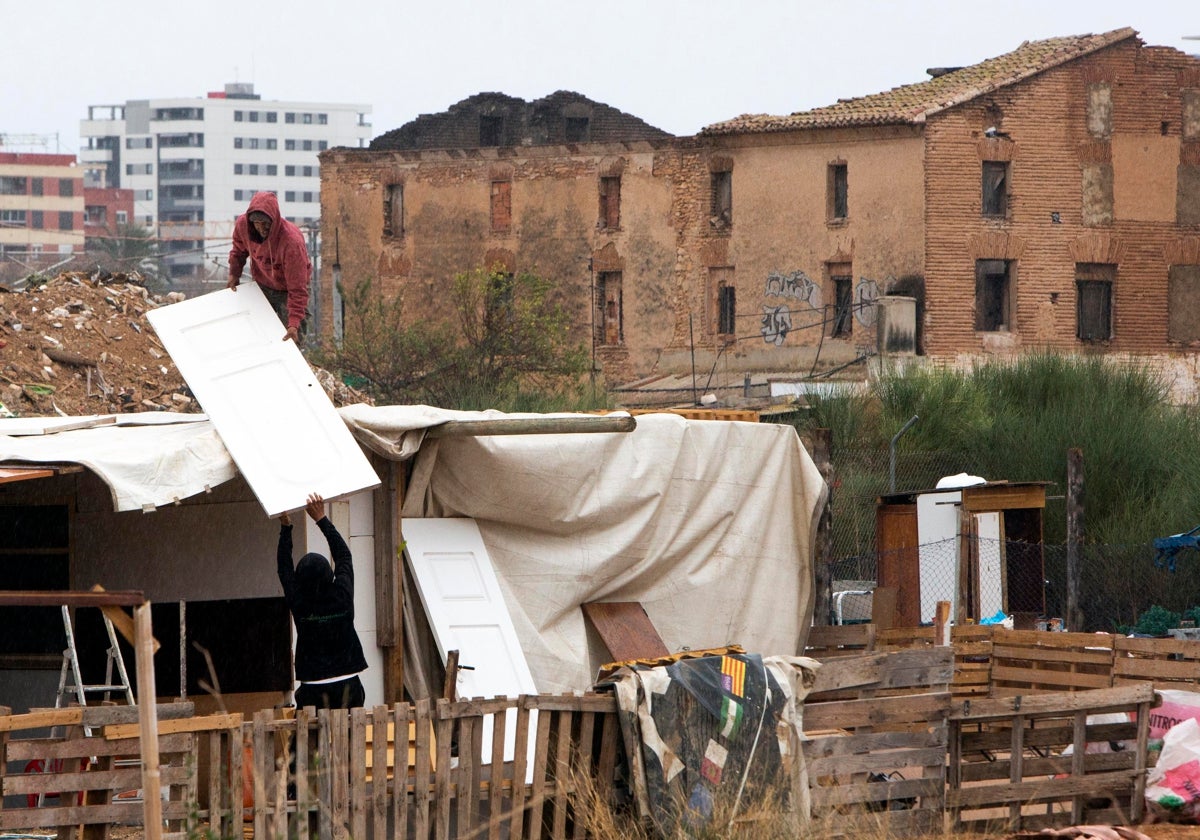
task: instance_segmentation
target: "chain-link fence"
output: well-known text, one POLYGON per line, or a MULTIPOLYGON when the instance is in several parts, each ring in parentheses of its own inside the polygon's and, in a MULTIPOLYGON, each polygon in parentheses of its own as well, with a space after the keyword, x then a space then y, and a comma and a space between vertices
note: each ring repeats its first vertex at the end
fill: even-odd
MULTIPOLYGON (((893 466, 888 451, 833 453, 833 564, 829 599, 831 624, 870 621, 873 589, 885 582, 902 589, 897 610, 920 624, 929 622, 939 599, 957 604, 965 597, 969 615, 987 619, 999 612, 1066 618, 1068 593, 1067 546, 1058 541, 1045 544, 960 535, 905 550, 880 554, 876 548, 876 509, 880 496, 893 492, 932 490, 940 477, 961 473, 975 474, 970 457, 955 453, 899 453, 893 466)), ((1181 551, 1172 569, 1157 560, 1153 545, 1084 545, 1079 548, 1077 592, 1083 623, 1068 630, 1122 632, 1157 629, 1138 626, 1153 606, 1157 623, 1200 618, 1200 551, 1181 551)), ((1044 533, 1064 534, 1065 502, 1051 484, 1042 514, 1044 533)), ((983 476, 992 481, 1011 477, 983 476)))

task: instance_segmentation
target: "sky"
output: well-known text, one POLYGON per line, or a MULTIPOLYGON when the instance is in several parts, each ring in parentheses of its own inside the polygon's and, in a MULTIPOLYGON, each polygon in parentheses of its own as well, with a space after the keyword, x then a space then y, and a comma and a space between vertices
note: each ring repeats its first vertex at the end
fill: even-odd
POLYGON ((300 0, 261 2, 253 0, 0 0, 5 40, 0 86, 0 135, 57 135, 57 152, 78 153, 80 120, 86 118, 88 105, 123 104, 126 100, 202 96, 232 82, 251 82, 263 99, 368 104, 375 136, 485 90, 532 100, 565 88, 615 107, 676 135, 693 135, 706 125, 748 113, 785 114, 926 79, 925 68, 966 65, 1012 50, 1025 40, 1135 28, 1146 43, 1200 53, 1200 16, 1197 0, 1010 0, 987 4, 974 0, 608 0, 422 0, 300 0))

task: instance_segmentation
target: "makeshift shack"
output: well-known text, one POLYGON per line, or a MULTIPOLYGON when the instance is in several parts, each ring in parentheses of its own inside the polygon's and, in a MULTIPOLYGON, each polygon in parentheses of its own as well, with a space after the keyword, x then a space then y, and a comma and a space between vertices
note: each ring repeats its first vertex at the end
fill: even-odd
MULTIPOLYGON (((588 687, 607 654, 582 616, 581 603, 596 601, 640 601, 670 649, 713 647, 733 642, 766 653, 799 653, 811 620, 813 524, 825 487, 791 426, 695 421, 668 415, 641 415, 632 432, 546 433, 543 416, 453 412, 425 407, 357 407, 341 409, 342 417, 374 461, 384 486, 331 503, 331 518, 349 541, 356 565, 356 623, 371 665, 364 677, 368 704, 441 693, 441 682, 422 663, 431 661, 429 641, 420 635, 420 602, 405 589, 399 555, 402 517, 472 517, 477 522, 539 693, 588 687)), ((155 606, 156 678, 161 696, 218 694, 228 709, 268 708, 285 701, 291 686, 291 630, 273 567, 278 524, 266 517, 205 416, 159 414, 0 420, 0 467, 12 470, 0 486, 0 514, 8 531, 19 536, 3 548, 10 570, 6 587, 45 590, 91 587, 142 591, 155 606)), ((0 702, 17 709, 53 705, 62 660, 63 626, 54 608, 22 614, 0 609, 0 702)), ((82 656, 90 668, 102 667, 107 642, 99 621, 76 623, 82 656)), ((611 429, 611 417, 573 416, 578 430, 611 429)), ((310 523, 296 550, 324 550, 324 541, 310 523)))
POLYGON ((1035 619, 1045 611, 1043 540, 1043 510, 1045 506, 1045 482, 989 482, 974 477, 956 476, 944 480, 934 489, 886 494, 876 500, 877 584, 897 591, 894 626, 909 627, 932 622, 938 601, 949 601, 958 624, 990 618, 1000 612, 1013 617, 1017 625, 1032 628, 1035 619))

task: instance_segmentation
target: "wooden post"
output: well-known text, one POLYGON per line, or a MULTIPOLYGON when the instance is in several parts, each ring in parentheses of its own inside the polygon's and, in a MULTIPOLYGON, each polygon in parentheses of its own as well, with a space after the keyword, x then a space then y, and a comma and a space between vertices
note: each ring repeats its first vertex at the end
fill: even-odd
POLYGON ((831 620, 832 594, 832 505, 833 467, 831 459, 832 433, 830 429, 813 429, 813 460, 826 484, 828 491, 818 522, 813 561, 815 594, 813 625, 829 625, 831 620))
POLYGON ((934 621, 934 637, 936 646, 950 646, 950 630, 951 626, 950 619, 950 602, 946 601, 938 601, 936 605, 936 609, 934 621))
POLYGON ((400 520, 400 511, 402 499, 402 467, 398 462, 373 455, 372 464, 381 477, 383 484, 373 493, 373 518, 375 535, 375 576, 377 641, 383 652, 383 665, 384 699, 389 704, 403 701, 402 646, 402 570, 400 520))
POLYGON ((1068 450, 1067 471, 1067 497, 1066 504, 1067 526, 1066 589, 1066 630, 1083 631, 1084 617, 1079 600, 1080 580, 1080 554, 1084 538, 1084 478, 1082 449, 1072 447, 1068 450))
POLYGON ((161 840, 163 835, 162 807, 157 724, 156 689, 154 672, 151 606, 148 601, 136 606, 134 611, 135 657, 137 677, 143 800, 144 828, 146 840, 161 840))

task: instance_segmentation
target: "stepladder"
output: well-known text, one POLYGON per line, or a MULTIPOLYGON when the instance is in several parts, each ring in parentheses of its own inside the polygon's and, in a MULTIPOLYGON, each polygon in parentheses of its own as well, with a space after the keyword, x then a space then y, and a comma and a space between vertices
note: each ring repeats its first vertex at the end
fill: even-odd
POLYGON ((113 692, 123 691, 128 705, 135 705, 135 699, 113 624, 108 615, 104 613, 103 618, 109 644, 107 651, 104 682, 97 684, 85 684, 83 680, 73 626, 69 608, 65 605, 61 606, 66 642, 54 708, 61 708, 73 701, 82 706, 88 705, 88 696, 98 694, 105 700, 109 699, 113 692))

